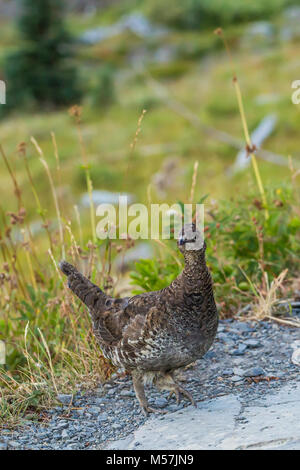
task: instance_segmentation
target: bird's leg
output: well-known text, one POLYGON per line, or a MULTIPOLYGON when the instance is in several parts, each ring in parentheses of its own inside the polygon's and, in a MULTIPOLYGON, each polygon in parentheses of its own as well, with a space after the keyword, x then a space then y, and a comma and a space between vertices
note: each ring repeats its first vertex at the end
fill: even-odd
POLYGON ((143 381, 143 376, 142 374, 137 372, 133 372, 132 375, 133 385, 135 393, 143 412, 146 417, 150 412, 165 413, 165 412, 166 411, 157 409, 150 407, 146 398, 145 393, 143 381))
POLYGON ((156 385, 159 389, 164 390, 169 390, 170 392, 169 398, 170 397, 174 394, 175 394, 177 404, 179 404, 181 398, 181 394, 187 398, 193 405, 193 406, 197 407, 196 403, 193 398, 191 394, 177 383, 175 381, 171 374, 165 374, 164 376, 159 378, 156 382, 156 385))

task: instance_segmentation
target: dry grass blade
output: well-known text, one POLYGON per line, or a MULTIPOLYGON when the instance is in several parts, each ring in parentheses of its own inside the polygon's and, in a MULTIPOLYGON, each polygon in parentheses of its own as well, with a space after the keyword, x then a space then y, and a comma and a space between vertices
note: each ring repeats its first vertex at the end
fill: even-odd
POLYGON ((46 173, 48 177, 51 189, 54 202, 56 211, 58 224, 59 228, 60 240, 63 259, 65 256, 64 239, 63 235, 63 231, 61 219, 61 215, 56 192, 55 187, 49 167, 45 159, 42 151, 36 140, 32 137, 31 136, 31 141, 35 147, 40 156, 40 160, 45 169, 46 173))
POLYGON ((195 190, 197 178, 197 174, 199 163, 197 160, 194 164, 192 180, 191 190, 190 195, 190 203, 193 203, 195 190))
POLYGON ((270 285, 269 284, 266 271, 265 273, 264 271, 266 290, 259 290, 259 288, 255 287, 256 293, 256 301, 253 306, 253 319, 258 320, 262 320, 266 318, 273 318, 273 314, 272 316, 274 306, 278 304, 279 301, 278 296, 278 292, 282 285, 286 276, 288 269, 286 269, 280 273, 278 277, 274 278, 270 285))

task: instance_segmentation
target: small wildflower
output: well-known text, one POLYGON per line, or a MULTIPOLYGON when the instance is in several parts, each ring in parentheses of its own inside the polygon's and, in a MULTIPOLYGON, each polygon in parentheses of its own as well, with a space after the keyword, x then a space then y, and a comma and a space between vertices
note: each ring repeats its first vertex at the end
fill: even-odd
POLYGON ((80 122, 80 118, 82 114, 82 107, 81 107, 77 105, 73 105, 69 110, 69 112, 70 116, 74 117, 78 123, 80 122))
POLYGON ((18 153, 22 156, 26 156, 26 143, 24 142, 22 142, 18 144, 17 149, 18 153))
POLYGON ((258 200, 259 199, 255 199, 253 200, 253 204, 258 210, 262 210, 263 208, 263 206, 262 201, 258 200))

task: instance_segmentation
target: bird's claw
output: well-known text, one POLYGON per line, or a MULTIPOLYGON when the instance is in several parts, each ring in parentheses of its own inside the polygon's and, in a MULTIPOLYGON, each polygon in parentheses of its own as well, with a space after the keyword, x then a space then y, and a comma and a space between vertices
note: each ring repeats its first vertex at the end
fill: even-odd
POLYGON ((174 396, 175 394, 177 406, 180 402, 181 398, 181 394, 187 398, 196 409, 197 407, 197 405, 191 394, 183 388, 179 386, 178 386, 173 390, 171 391, 169 395, 169 400, 173 395, 174 393, 174 396))
POLYGON ((143 405, 142 408, 143 414, 146 416, 148 416, 150 412, 155 413, 165 414, 168 412, 165 410, 159 409, 151 407, 147 405, 143 405))

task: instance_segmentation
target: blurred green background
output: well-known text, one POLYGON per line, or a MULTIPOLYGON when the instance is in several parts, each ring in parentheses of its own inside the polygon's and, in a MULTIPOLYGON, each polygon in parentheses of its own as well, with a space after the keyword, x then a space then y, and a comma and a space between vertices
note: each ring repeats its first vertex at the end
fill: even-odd
MULTIPOLYGON (((233 171, 238 151, 236 146, 220 141, 217 133, 211 132, 211 128, 224 132, 237 141, 243 142, 243 132, 232 81, 232 69, 221 39, 213 33, 215 28, 222 27, 230 47, 243 95, 249 128, 252 132, 264 119, 271 120, 271 127, 265 138, 262 147, 282 157, 276 163, 259 160, 264 186, 280 184, 289 175, 288 155, 292 156, 296 167, 300 163, 299 138, 300 108, 291 101, 291 83, 299 78, 300 2, 293 0, 244 1, 228 0, 164 0, 83 0, 64 2, 64 12, 60 2, 39 0, 6 1, 0 2, 1 25, 0 34, 0 75, 7 85, 7 105, 1 105, 0 141, 16 173, 24 198, 29 219, 34 224, 38 218, 22 160, 17 151, 18 144, 26 142, 31 171, 43 205, 51 218, 54 213, 47 177, 30 140, 33 135, 41 147, 51 170, 55 172, 56 160, 50 133, 55 132, 63 179, 55 182, 64 200, 64 208, 71 218, 74 203, 78 205, 83 219, 88 218, 89 209, 82 199, 86 186, 75 125, 67 110, 76 103, 82 106, 81 126, 94 189, 110 193, 98 193, 95 203, 114 198, 113 193, 126 192, 141 203, 147 200, 147 187, 151 183, 151 200, 161 201, 187 200, 194 163, 198 159, 199 167, 196 199, 208 194, 207 205, 214 199, 229 197, 256 188, 252 170, 233 171), (147 110, 134 151, 130 150, 143 109, 147 110)), ((0 166, 1 199, 5 201, 5 211, 15 209, 16 202, 9 197, 12 187, 2 160, 0 166)))

